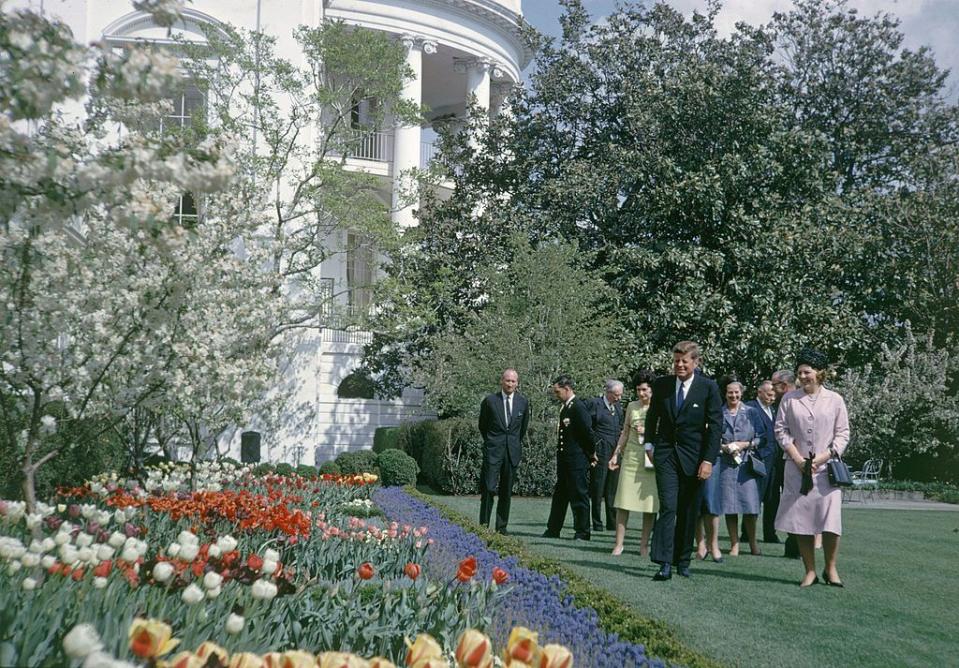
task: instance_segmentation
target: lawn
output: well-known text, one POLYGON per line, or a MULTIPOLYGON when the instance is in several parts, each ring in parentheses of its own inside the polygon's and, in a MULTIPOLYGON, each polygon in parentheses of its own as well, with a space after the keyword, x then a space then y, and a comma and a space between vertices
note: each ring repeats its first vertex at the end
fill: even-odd
MULTIPOLYGON (((590 544, 574 543, 569 523, 561 539, 541 539, 548 513, 549 499, 514 497, 511 512, 510 534, 523 541, 531 551, 565 563, 591 583, 604 588, 645 616, 660 619, 674 627, 679 639, 690 648, 731 666, 939 666, 956 664, 955 614, 959 593, 959 512, 877 510, 857 505, 844 510, 844 533, 839 568, 847 587, 840 589, 823 585, 799 590, 800 562, 784 558, 782 545, 762 545, 764 556, 727 557, 725 563, 693 562, 693 578, 660 583, 650 580, 657 567, 638 556, 638 532, 632 526, 627 536, 627 551, 620 557, 611 556, 612 532, 594 534, 590 544)), ((432 496, 434 500, 470 517, 478 514, 478 497, 432 496)), ((821 571, 822 552, 816 554, 821 571)))

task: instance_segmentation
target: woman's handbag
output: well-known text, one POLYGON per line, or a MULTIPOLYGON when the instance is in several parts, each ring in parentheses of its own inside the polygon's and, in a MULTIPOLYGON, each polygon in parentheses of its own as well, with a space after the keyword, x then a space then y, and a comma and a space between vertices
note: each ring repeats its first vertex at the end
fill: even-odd
POLYGON ((767 471, 765 464, 761 458, 753 453, 748 454, 748 461, 752 474, 758 477, 766 477, 767 471))
POLYGON ((852 477, 848 467, 838 454, 827 462, 827 467, 829 480, 832 485, 838 487, 847 487, 852 486, 852 477))

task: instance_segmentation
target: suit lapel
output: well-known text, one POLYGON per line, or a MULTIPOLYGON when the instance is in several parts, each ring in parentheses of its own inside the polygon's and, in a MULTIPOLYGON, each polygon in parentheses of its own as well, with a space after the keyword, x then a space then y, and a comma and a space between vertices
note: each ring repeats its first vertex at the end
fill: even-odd
MULTIPOLYGON (((677 418, 683 413, 687 406, 692 400, 695 389, 697 389, 697 381, 695 373, 689 385, 689 389, 684 398, 684 401, 682 406, 676 414, 677 418)), ((673 403, 675 407, 675 380, 674 383, 674 392, 673 403)))

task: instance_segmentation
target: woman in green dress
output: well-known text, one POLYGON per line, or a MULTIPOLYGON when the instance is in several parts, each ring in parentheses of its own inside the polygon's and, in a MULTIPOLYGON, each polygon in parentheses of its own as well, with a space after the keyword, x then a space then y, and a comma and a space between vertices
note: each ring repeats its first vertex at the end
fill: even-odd
POLYGON ((658 509, 659 503, 655 477, 651 462, 644 448, 643 438, 645 417, 650 403, 652 393, 651 385, 655 377, 650 371, 640 371, 634 382, 638 399, 628 404, 625 413, 624 426, 616 448, 609 461, 609 469, 614 470, 621 467, 614 504, 617 509, 615 543, 612 555, 620 555, 623 551, 623 544, 630 511, 643 513, 643 522, 640 551, 642 557, 648 556, 649 539, 658 509))

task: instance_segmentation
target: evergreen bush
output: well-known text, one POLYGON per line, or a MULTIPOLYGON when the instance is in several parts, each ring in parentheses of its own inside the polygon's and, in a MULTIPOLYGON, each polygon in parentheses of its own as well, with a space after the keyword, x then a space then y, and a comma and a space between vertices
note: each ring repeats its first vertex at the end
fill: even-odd
POLYGON ((375 473, 377 464, 377 454, 371 450, 358 450, 356 451, 346 451, 337 456, 336 462, 342 474, 375 473))
POLYGON ((400 448, 399 439, 400 427, 378 427, 374 434, 373 451, 379 453, 392 448, 400 448))
POLYGON ((333 460, 329 460, 322 462, 318 469, 319 475, 339 475, 341 472, 339 465, 333 460))
POLYGON ((292 475, 295 471, 294 467, 290 463, 282 462, 275 465, 274 471, 277 475, 288 476, 292 475))
POLYGON ((301 464, 296 467, 295 472, 298 475, 307 478, 314 478, 317 474, 317 469, 313 466, 306 464, 301 464))
POLYGON ((378 455, 377 461, 380 472, 380 480, 383 486, 401 486, 412 485, 416 483, 419 467, 414 459, 400 450, 391 447, 378 455))

